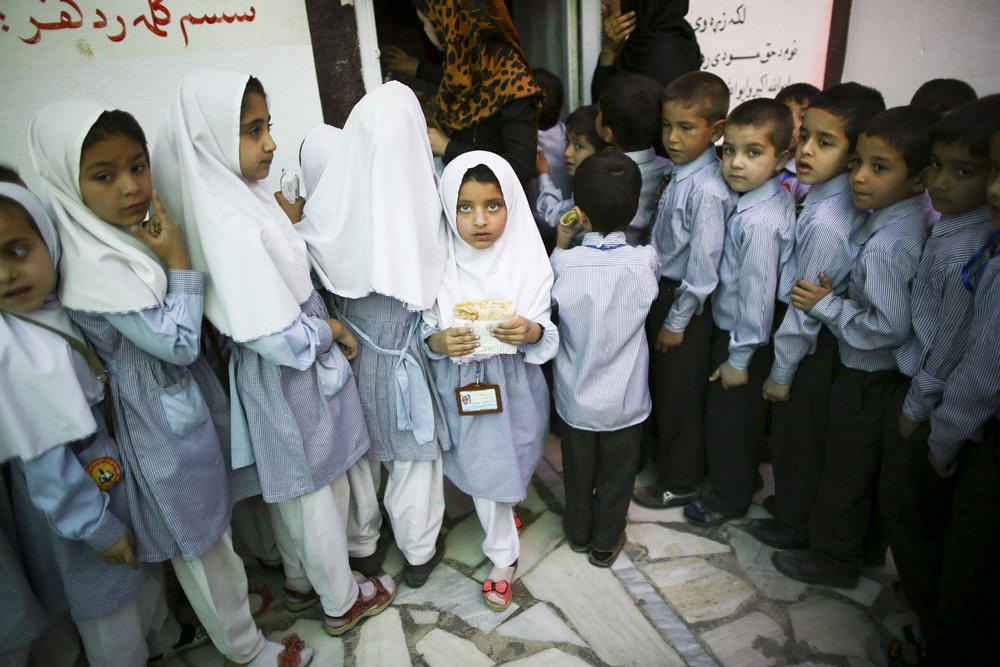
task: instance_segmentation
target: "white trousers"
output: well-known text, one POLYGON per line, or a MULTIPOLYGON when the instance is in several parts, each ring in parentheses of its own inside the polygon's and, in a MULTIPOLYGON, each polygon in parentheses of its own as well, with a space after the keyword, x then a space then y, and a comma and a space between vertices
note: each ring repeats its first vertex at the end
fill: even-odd
POLYGON ((433 557, 437 538, 443 521, 445 505, 443 491, 442 461, 438 459, 429 461, 388 461, 382 463, 361 459, 348 472, 351 488, 351 506, 348 519, 348 549, 352 557, 366 556, 375 552, 381 524, 377 492, 381 481, 382 465, 388 472, 383 502, 391 524, 396 543, 407 562, 413 565, 422 565, 433 557))
POLYGON ((473 497, 473 501, 477 515, 486 534, 482 544, 483 553, 489 558, 495 567, 510 567, 519 556, 519 539, 514 519, 513 504, 496 502, 491 500, 473 497))
POLYGON ((330 616, 341 616, 351 608, 358 597, 359 589, 350 569, 347 546, 347 512, 349 503, 350 489, 346 474, 331 483, 303 496, 276 504, 284 528, 291 544, 282 545, 283 539, 278 541, 289 585, 298 590, 307 590, 294 585, 288 575, 290 571, 303 570, 312 588, 318 593, 325 613, 330 616))
POLYGON ((247 561, 247 556, 252 556, 257 560, 270 564, 279 562, 281 557, 278 548, 270 514, 260 495, 237 502, 233 508, 231 526, 235 550, 247 561))
POLYGON ((181 629, 173 615, 167 608, 162 568, 156 567, 143 587, 136 596, 105 616, 76 623, 82 640, 88 661, 91 665, 131 667, 145 664, 150 656, 162 654, 173 646, 180 637, 181 629))
POLYGON ((198 618, 218 651, 231 661, 238 663, 248 663, 264 650, 266 642, 252 617, 249 605, 248 583, 243 563, 233 548, 231 536, 228 530, 210 549, 197 560, 186 561, 178 555, 171 560, 178 580, 198 618))

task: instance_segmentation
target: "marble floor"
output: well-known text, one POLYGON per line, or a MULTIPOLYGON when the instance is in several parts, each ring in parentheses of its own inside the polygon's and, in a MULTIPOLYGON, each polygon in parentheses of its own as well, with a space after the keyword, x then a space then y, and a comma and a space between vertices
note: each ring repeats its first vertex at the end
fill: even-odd
MULTIPOLYGON (((319 606, 297 615, 284 611, 281 576, 270 570, 250 568, 250 581, 268 583, 279 596, 258 621, 268 636, 277 639, 292 630, 317 651, 313 666, 322 667, 340 665, 373 666, 424 665, 430 667, 508 665, 519 667, 569 667, 575 665, 693 665, 702 666, 813 665, 858 666, 870 664, 865 648, 871 637, 901 637, 901 625, 915 620, 893 593, 894 566, 865 571, 853 590, 809 586, 780 575, 771 564, 771 550, 752 539, 736 521, 708 530, 686 524, 679 509, 648 510, 632 504, 625 550, 612 569, 595 568, 566 545, 561 526, 563 491, 558 439, 552 436, 527 498, 516 510, 524 522, 519 567, 511 606, 503 613, 491 612, 480 599, 480 586, 490 569, 479 548, 483 535, 469 499, 449 485, 447 495, 445 557, 423 588, 413 590, 401 583, 394 605, 341 638, 330 637, 322 630, 319 606)), ((223 660, 210 644, 173 658, 171 667, 221 667, 223 660)), ((763 465, 764 488, 755 498, 749 517, 767 516, 758 503, 771 489, 770 467, 763 465)), ((402 568, 402 557, 392 545, 384 569, 395 576, 402 568)))

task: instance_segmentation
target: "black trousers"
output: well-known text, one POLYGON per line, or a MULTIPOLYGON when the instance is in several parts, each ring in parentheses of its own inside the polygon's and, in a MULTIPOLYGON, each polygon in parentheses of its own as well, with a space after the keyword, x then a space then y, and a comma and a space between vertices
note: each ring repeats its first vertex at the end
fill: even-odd
POLYGON ((994 634, 1000 622, 1000 581, 997 574, 997 565, 1000 560, 1000 423, 995 419, 987 426, 983 441, 965 444, 959 459, 947 526, 944 535, 939 579, 937 609, 929 632, 929 663, 937 665, 991 665, 995 659, 994 634))
POLYGON ((642 423, 619 430, 607 432, 584 431, 565 425, 561 435, 561 445, 566 502, 566 509, 563 525, 565 534, 577 544, 588 544, 599 550, 611 550, 625 529, 627 513, 635 480, 642 423))
POLYGON ((657 436, 656 453, 660 485, 675 492, 693 492, 704 480, 705 462, 704 415, 708 378, 711 371, 711 341, 713 328, 710 301, 706 301, 702 313, 693 317, 687 327, 683 344, 667 353, 655 352, 656 338, 673 303, 678 282, 663 278, 660 282, 659 296, 651 308, 646 327, 650 348, 653 415, 657 436))
MULTIPOLYGON (((762 386, 769 374, 773 355, 771 345, 766 345, 756 349, 749 366, 749 383, 741 387, 724 390, 720 379, 709 383, 705 419, 705 432, 709 487, 706 500, 714 509, 729 515, 742 515, 747 511, 753 494, 757 470, 766 435, 768 404, 762 397, 762 386)), ((715 327, 711 366, 713 370, 728 359, 730 332, 715 327)))
POLYGON ((876 485, 882 460, 884 425, 891 396, 909 379, 895 370, 868 372, 841 366, 831 388, 828 431, 825 445, 823 470, 809 522, 810 549, 816 554, 847 570, 856 571, 861 567, 866 551, 875 551, 881 541, 881 521, 878 515, 876 485))
POLYGON ((815 352, 800 361, 791 389, 790 401, 783 403, 773 403, 771 415, 771 456, 775 485, 775 513, 778 524, 787 529, 806 531, 823 467, 823 453, 826 435, 830 390, 836 370, 839 366, 836 339, 825 325, 819 333, 815 352))

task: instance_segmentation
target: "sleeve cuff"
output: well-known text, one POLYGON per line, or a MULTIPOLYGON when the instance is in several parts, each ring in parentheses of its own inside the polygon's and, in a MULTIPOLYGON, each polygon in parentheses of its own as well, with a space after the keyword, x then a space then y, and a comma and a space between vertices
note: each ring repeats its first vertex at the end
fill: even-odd
POLYGON ((675 313, 671 312, 664 321, 663 326, 664 328, 673 333, 684 334, 691 318, 682 316, 675 313))
POLYGON ((933 440, 928 440, 928 446, 932 454, 938 461, 946 465, 951 464, 957 457, 958 451, 962 445, 955 445, 933 440))
POLYGON ((741 346, 740 347, 730 348, 727 363, 736 370, 747 371, 755 350, 753 347, 741 346))
POLYGON ((105 511, 103 520, 97 530, 90 534, 84 541, 99 553, 106 551, 117 543, 125 533, 127 528, 125 524, 121 521, 109 511, 105 511))
POLYGON ((204 294, 205 274, 200 271, 194 270, 188 270, 168 269, 168 292, 179 292, 195 294, 204 294))
POLYGON ((315 317, 308 318, 313 322, 318 334, 319 339, 317 345, 317 354, 324 354, 333 346, 333 340, 332 331, 329 325, 324 319, 315 317))
POLYGON ((831 292, 821 299, 807 314, 828 324, 836 315, 835 310, 836 302, 838 298, 831 292))
POLYGON ((773 367, 769 378, 773 381, 779 384, 786 385, 791 385, 793 382, 797 368, 783 368, 773 367))
POLYGON ((920 422, 928 420, 933 409, 933 405, 927 405, 911 393, 908 393, 903 404, 903 411, 907 417, 916 422, 920 422))

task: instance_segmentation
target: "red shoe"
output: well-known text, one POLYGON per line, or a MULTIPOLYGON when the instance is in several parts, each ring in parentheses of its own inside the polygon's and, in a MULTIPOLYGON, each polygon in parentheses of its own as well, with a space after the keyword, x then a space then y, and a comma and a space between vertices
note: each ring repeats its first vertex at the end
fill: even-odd
POLYGON ((517 562, 515 561, 510 568, 509 578, 495 581, 489 577, 483 584, 482 595, 485 602, 489 607, 495 611, 504 611, 509 605, 511 601, 512 587, 512 581, 515 575, 517 567, 517 562), (503 602, 499 603, 490 598, 490 593, 500 597, 503 602))
POLYGON ((520 534, 522 529, 522 521, 519 516, 515 513, 513 514, 514 518, 514 521, 517 532, 520 534))

